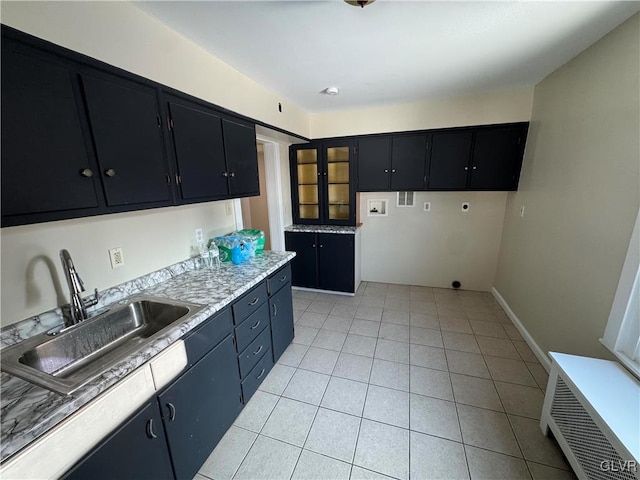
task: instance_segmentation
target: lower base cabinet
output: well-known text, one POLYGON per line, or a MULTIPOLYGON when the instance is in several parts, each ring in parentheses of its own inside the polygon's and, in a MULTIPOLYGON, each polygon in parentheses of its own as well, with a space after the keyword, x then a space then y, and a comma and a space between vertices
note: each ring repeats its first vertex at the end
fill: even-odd
POLYGON ((148 403, 121 426, 104 441, 62 477, 63 480, 103 480, 123 479, 152 480, 173 479, 174 475, 160 415, 155 400, 148 403))
POLYGON ((66 480, 111 480, 115 479, 156 480, 167 479, 192 480, 198 471, 254 393, 293 338, 293 317, 291 288, 288 264, 269 278, 277 290, 267 295, 266 281, 254 288, 228 308, 218 313, 184 337, 188 360, 188 368, 155 397, 133 415, 62 477, 66 480), (244 313, 245 303, 256 310, 244 313))
POLYGON ((176 479, 191 480, 230 426, 242 408, 239 376, 233 337, 230 335, 203 358, 162 392, 158 398, 176 479))
POLYGON ((332 291, 354 293, 358 283, 355 277, 356 243, 355 234, 325 233, 295 232, 285 232, 286 250, 295 251, 297 255, 292 261, 292 285, 297 286, 332 291))

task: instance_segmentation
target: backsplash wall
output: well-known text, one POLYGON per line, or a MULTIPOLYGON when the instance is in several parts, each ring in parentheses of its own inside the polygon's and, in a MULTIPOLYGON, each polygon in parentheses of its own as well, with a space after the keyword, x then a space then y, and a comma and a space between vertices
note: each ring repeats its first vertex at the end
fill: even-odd
POLYGON ((69 294, 58 253, 65 247, 70 253, 89 294, 95 288, 101 290, 132 279, 185 259, 192 255, 192 249, 195 245, 195 228, 202 228, 206 239, 235 229, 234 215, 226 215, 224 201, 165 208, 6 228, 0 229, 1 249, 1 325, 5 326, 69 302, 69 294), (122 246, 125 265, 115 269, 111 268, 108 249, 122 246))

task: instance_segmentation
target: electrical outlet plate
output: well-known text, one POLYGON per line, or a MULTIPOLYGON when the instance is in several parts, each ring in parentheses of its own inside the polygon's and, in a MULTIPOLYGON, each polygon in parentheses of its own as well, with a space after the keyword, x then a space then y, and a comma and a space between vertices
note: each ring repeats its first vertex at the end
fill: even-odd
POLYGON ((112 269, 118 268, 124 266, 125 262, 124 261, 123 250, 120 246, 116 248, 110 249, 108 250, 112 269))
POLYGON ((233 215, 232 214, 232 205, 230 201, 226 201, 225 204, 225 212, 227 216, 233 215))
POLYGON ((195 230, 195 233, 196 243, 203 243, 203 230, 200 228, 199 228, 195 230))
POLYGON ((431 210, 431 203, 429 202, 424 202, 424 211, 426 212, 430 212, 431 210))
POLYGON ((468 202, 463 202, 461 207, 461 211, 466 213, 467 212, 469 211, 470 207, 470 203, 468 202))

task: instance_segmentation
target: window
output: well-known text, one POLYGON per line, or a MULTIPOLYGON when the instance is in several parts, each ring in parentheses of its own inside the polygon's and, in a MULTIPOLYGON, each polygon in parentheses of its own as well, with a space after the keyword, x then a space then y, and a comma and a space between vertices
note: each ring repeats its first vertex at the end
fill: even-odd
POLYGON ((607 324, 604 335, 600 340, 627 368, 640 378, 640 230, 640 212, 639 212, 633 232, 607 324))

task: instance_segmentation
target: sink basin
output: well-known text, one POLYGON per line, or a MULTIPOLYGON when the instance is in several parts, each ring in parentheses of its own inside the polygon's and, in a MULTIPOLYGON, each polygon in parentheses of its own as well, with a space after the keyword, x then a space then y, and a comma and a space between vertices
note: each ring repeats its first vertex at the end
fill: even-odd
POLYGON ((48 389, 64 394, 71 393, 101 374, 133 352, 151 343, 179 321, 184 321, 205 307, 201 305, 156 298, 148 296, 136 296, 130 298, 126 303, 53 335, 46 333, 38 335, 18 344, 2 350, 2 370, 48 389))

